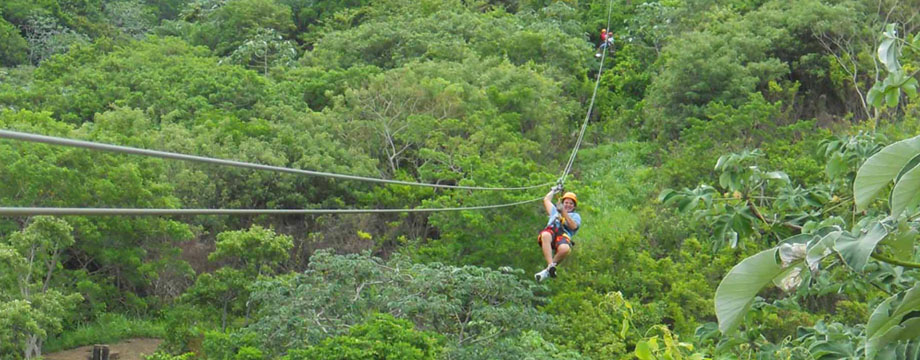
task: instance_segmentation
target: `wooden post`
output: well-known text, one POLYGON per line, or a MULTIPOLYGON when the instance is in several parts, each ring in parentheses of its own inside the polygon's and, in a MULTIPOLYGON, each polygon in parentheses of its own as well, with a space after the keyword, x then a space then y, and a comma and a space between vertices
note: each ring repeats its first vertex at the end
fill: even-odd
POLYGON ((91 360, 109 360, 110 350, 108 345, 94 345, 92 352, 91 360))

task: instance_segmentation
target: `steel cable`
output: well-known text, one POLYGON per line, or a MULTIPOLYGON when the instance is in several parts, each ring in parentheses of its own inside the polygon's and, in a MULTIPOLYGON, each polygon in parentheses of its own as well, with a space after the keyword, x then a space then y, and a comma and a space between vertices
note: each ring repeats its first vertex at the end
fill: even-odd
POLYGON ((469 190, 487 190, 500 191, 525 190, 552 185, 551 183, 519 187, 488 187, 453 185, 424 183, 366 177, 290 168, 214 158, 130 147, 48 136, 5 130, 0 130, 0 138, 3 138, 81 148, 163 158, 230 166, 261 170, 265 170, 303 175, 327 177, 340 179, 382 183, 400 185, 469 190))
MULTIPOLYGON (((609 50, 609 44, 603 50, 594 88, 594 89, 586 116, 581 127, 578 137, 562 175, 557 182, 557 185, 564 186, 565 179, 571 171, 573 165, 578 151, 582 142, 593 108, 598 90, 600 81, 604 66, 606 55, 609 50)), ((608 1, 607 18, 605 29, 609 29, 610 19, 612 8, 612 0, 608 1)), ((611 36, 609 30, 607 36, 611 36)))

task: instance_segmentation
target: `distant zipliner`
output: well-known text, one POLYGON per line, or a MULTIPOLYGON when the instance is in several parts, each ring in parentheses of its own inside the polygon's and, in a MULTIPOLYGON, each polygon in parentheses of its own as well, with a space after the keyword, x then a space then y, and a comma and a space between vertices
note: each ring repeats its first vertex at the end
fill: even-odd
POLYGON ((601 43, 598 47, 595 57, 599 58, 602 56, 602 52, 606 50, 612 49, 614 42, 614 38, 613 34, 607 31, 607 29, 602 29, 600 37, 601 39, 601 43))

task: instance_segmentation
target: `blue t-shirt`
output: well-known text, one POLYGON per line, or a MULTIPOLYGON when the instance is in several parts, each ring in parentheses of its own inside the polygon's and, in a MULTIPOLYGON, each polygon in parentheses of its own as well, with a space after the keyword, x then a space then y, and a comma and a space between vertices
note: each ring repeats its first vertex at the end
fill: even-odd
MULTIPOLYGON (((577 226, 564 226, 562 228, 565 232, 571 239, 575 235, 580 228, 581 220, 580 215, 576 212, 573 211, 568 213, 568 214, 576 224, 577 226), (572 227, 576 230, 571 230, 572 227)), ((548 220, 547 226, 552 226, 555 222, 560 221, 564 222, 564 218, 561 217, 560 214, 555 206, 553 206, 549 215, 548 220)))

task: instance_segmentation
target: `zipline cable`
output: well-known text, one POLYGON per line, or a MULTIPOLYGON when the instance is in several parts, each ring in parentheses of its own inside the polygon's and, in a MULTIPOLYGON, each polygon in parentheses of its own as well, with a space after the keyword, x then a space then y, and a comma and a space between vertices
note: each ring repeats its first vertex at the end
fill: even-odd
POLYGON ((541 201, 543 197, 534 199, 502 204, 465 207, 432 208, 390 209, 181 209, 107 208, 66 208, 24 207, 0 207, 0 216, 74 215, 87 216, 126 216, 167 215, 253 215, 262 214, 285 215, 324 214, 389 213, 418 213, 491 209, 509 207, 534 202, 541 201))
POLYGON ((73 147, 163 158, 230 166, 253 169, 290 173, 303 175, 327 177, 341 179, 401 185, 470 190, 485 190, 500 191, 525 190, 548 186, 554 183, 547 183, 536 185, 517 187, 488 187, 453 185, 412 182, 407 181, 393 180, 298 169, 214 158, 130 147, 41 135, 5 130, 0 130, 0 138, 3 138, 73 147))
MULTIPOLYGON (((592 112, 599 86, 600 81, 604 66, 606 55, 609 50, 609 44, 603 49, 594 89, 586 116, 581 127, 577 140, 562 175, 557 182, 557 185, 563 186, 566 178, 571 171, 572 167, 586 131, 587 125, 592 112)), ((610 19, 612 7, 612 0, 608 1, 607 18, 605 29, 609 29, 610 19)), ((611 36, 609 30, 607 36, 611 36)))
MULTIPOLYGON (((0 216, 69 215, 137 216, 146 215, 234 215, 257 214, 337 214, 430 212, 476 210, 509 207, 543 200, 538 198, 524 201, 502 204, 467 207, 397 209, 153 209, 131 208, 66 208, 0 207, 0 216)), ((0 130, 0 138, 4 138, 114 152, 231 166, 246 168, 343 179, 401 185, 472 190, 524 190, 547 186, 553 183, 549 183, 520 187, 483 187, 435 184, 383 179, 297 169, 175 153, 99 143, 4 130, 0 130)), ((603 51, 591 100, 577 140, 561 177, 557 180, 556 185, 562 186, 571 169, 583 139, 594 106, 609 44, 603 51)), ((606 28, 609 28, 612 0, 608 4, 606 28)))

